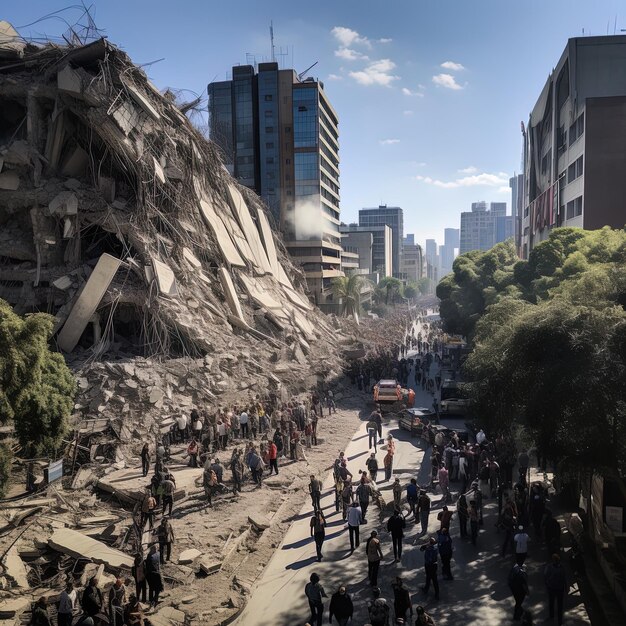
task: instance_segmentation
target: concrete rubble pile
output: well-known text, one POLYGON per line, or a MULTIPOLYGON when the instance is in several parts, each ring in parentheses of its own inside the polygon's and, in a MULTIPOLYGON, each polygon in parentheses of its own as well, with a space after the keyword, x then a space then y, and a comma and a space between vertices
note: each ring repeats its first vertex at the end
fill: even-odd
POLYGON ((77 409, 89 417, 126 416, 137 410, 164 414, 171 405, 181 408, 213 401, 226 392, 241 393, 240 382, 250 390, 302 384, 307 375, 324 371, 324 360, 334 358, 333 340, 339 331, 311 305, 302 289, 303 275, 292 265, 258 197, 236 183, 221 164, 216 147, 202 137, 168 94, 161 94, 125 53, 103 38, 84 45, 34 45, 23 40, 7 22, 0 22, 0 295, 20 313, 45 310, 56 316, 55 341, 79 376, 80 394, 77 409))

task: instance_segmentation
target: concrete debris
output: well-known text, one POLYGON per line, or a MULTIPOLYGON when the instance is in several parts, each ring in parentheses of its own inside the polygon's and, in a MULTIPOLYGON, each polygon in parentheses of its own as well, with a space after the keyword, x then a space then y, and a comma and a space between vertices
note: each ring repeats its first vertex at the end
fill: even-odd
POLYGON ((12 546, 3 559, 4 574, 13 581, 16 586, 22 589, 26 589, 30 588, 27 575, 27 571, 23 561, 18 553, 17 546, 12 546))
POLYGON ((19 175, 12 171, 5 171, 0 174, 0 189, 9 190, 17 190, 20 185, 20 180, 19 175))
POLYGON ((186 618, 186 614, 182 611, 171 607, 164 607, 154 614, 150 616, 150 623, 154 626, 184 626, 186 618))
POLYGON ((211 575, 221 570, 221 562, 214 559, 209 556, 205 556, 198 563, 200 571, 207 575, 211 575))
POLYGON ((114 549, 101 542, 97 541, 69 528, 61 528, 56 530, 48 540, 49 546, 53 549, 78 559, 90 559, 94 562, 100 564, 116 569, 123 568, 130 570, 133 563, 133 558, 129 555, 114 549))
POLYGON ((0 619, 3 619, 7 620, 16 617, 29 608, 32 601, 32 596, 18 596, 20 597, 11 598, 0 601, 0 619))
POLYGON ((202 555, 202 551, 193 548, 182 551, 179 555, 178 560, 178 564, 190 564, 195 560, 202 555))
POLYGON ((248 516, 248 520, 256 529, 261 531, 265 530, 270 527, 271 522, 268 517, 257 513, 253 513, 248 516))

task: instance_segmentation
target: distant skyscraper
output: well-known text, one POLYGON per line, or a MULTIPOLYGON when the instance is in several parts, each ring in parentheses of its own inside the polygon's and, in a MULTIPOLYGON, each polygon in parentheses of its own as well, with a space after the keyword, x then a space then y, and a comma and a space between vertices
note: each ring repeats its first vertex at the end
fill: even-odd
POLYGON ((401 271, 401 279, 407 281, 416 282, 424 276, 424 263, 423 252, 421 246, 415 243, 415 239, 414 234, 408 234, 403 241, 403 247, 401 271))
POLYGON ((460 255, 473 250, 488 250, 496 244, 513 236, 513 216, 506 216, 506 203, 501 202, 491 203, 490 210, 486 208, 486 202, 472 203, 472 212, 461 212, 460 245, 460 255))
POLYGON ((519 174, 509 179, 509 185, 511 189, 512 197, 512 214, 514 225, 514 236, 516 251, 520 257, 522 254, 522 231, 523 209, 523 175, 519 174))
POLYGON ((403 210, 399 207, 389 207, 386 205, 381 205, 376 208, 364 208, 359 211, 359 226, 364 227, 387 225, 391 228, 393 245, 392 254, 392 275, 400 278, 401 272, 402 246, 404 237, 403 226, 403 210))
POLYGON ((343 239, 343 243, 350 247, 360 248, 359 252, 360 262, 360 267, 364 269, 368 267, 370 272, 379 272, 383 278, 392 276, 392 266, 393 236, 392 229, 388 226, 384 224, 375 226, 360 226, 356 224, 351 224, 347 225, 342 223, 340 226, 340 232, 344 235, 343 239), (371 244, 369 248, 368 258, 365 262, 361 261, 361 257, 362 251, 366 251, 367 249, 356 236, 357 233, 364 233, 371 236, 371 244))
POLYGON ((460 233, 459 229, 449 228, 444 228, 444 245, 440 247, 440 265, 441 267, 440 278, 451 272, 453 263, 457 255, 460 241, 460 233))
POLYGON ((293 69, 279 69, 277 62, 258 64, 258 74, 251 65, 232 67, 232 80, 212 83, 208 85, 210 137, 220 149, 226 167, 240 183, 254 190, 262 197, 284 235, 286 247, 296 263, 302 266, 310 289, 318 303, 323 303, 331 293, 331 279, 341 275, 341 240, 339 230, 339 170, 338 117, 326 95, 322 83, 311 78, 301 79, 293 69))

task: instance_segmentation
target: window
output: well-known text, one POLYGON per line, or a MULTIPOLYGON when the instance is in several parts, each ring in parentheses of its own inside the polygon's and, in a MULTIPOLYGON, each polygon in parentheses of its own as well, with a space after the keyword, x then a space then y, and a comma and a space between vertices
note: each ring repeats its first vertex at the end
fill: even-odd
POLYGON ((285 159, 285 163, 286 165, 290 165, 291 164, 291 160, 292 159, 289 158, 285 159))
POLYGON ((265 128, 265 132, 268 133, 273 133, 274 131, 274 127, 272 126, 266 126, 265 128))
POLYGON ((266 118, 270 118, 273 117, 273 111, 271 110, 266 110, 264 114, 266 118))
POLYGON ((582 196, 580 196, 567 203, 566 208, 566 219, 568 220, 578 216, 582 215, 582 196))
POLYGON ((584 130, 584 112, 569 126, 569 144, 570 146, 583 134, 584 130))
POLYGON ((271 101, 273 100, 273 96, 271 94, 267 94, 264 96, 264 100, 267 102, 271 101))
POLYGON ((273 149, 274 147, 274 143, 272 142, 266 142, 265 146, 267 150, 268 149, 273 149))
POLYGON ((307 107, 303 105, 299 105, 301 106, 298 106, 298 112, 304 112, 308 111, 307 107))
POLYGON ((274 157, 266 157, 266 163, 269 164, 273 164, 274 162, 274 157))
POLYGON ((286 131, 284 132, 288 134, 291 133, 291 126, 286 126, 284 130, 286 131))
POLYGON ((582 176, 583 172, 583 156, 581 155, 576 161, 569 165, 567 173, 567 178, 568 178, 567 182, 570 183, 578 177, 582 176))
POLYGON ((577 120, 577 129, 578 137, 582 135, 584 131, 584 113, 582 113, 577 120))
POLYGON ((564 188, 566 184, 566 171, 564 171, 559 174, 559 191, 563 191, 564 188))

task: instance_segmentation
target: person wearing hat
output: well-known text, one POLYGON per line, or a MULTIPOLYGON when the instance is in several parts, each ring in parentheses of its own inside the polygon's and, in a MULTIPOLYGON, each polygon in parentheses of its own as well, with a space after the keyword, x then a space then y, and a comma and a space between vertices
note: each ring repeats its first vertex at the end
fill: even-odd
POLYGON ((438 559, 438 554, 437 541, 435 537, 431 537, 428 543, 421 545, 420 550, 424 552, 424 565, 426 577, 425 585, 421 588, 424 593, 427 594, 429 590, 431 581, 432 582, 435 594, 435 599, 439 600, 439 584, 437 575, 438 559))
POLYGON ((527 557, 529 536, 524 530, 524 528, 521 524, 518 528, 518 533, 514 537, 516 560, 517 564, 523 565, 527 557))
POLYGON ((323 614, 323 598, 326 598, 327 596, 320 582, 320 578, 316 573, 312 573, 308 582, 305 587, 305 594, 308 600, 311 613, 311 626, 322 626, 323 614))

